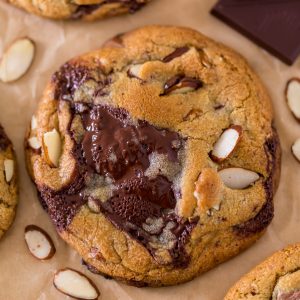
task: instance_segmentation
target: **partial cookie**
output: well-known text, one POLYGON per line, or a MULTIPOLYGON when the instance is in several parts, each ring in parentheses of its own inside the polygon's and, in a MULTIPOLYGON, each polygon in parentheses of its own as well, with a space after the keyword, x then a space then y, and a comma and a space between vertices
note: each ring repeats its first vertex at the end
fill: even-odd
POLYGON ((273 198, 279 178, 280 164, 280 147, 273 121, 270 99, 260 81, 240 55, 195 31, 183 28, 158 26, 149 26, 115 37, 98 50, 70 60, 55 73, 46 89, 32 122, 26 141, 26 152, 29 170, 37 188, 42 205, 46 209, 62 238, 77 250, 91 269, 131 284, 156 286, 177 284, 188 280, 230 258, 249 246, 261 236, 273 218, 273 198))
POLYGON ((7 230, 8 230, 14 220, 18 198, 17 175, 17 170, 16 159, 12 144, 0 124, 0 239, 7 230))
POLYGON ((38 0, 34 1, 28 0, 7 0, 11 3, 31 13, 48 18, 59 19, 74 19, 72 20, 80 19, 90 21, 127 13, 133 13, 142 8, 149 0, 77 0, 73 1, 63 0, 38 0))
POLYGON ((300 299, 300 244, 296 244, 277 252, 260 264, 239 280, 229 291, 224 300, 241 300, 245 299, 270 300, 296 300, 300 299))

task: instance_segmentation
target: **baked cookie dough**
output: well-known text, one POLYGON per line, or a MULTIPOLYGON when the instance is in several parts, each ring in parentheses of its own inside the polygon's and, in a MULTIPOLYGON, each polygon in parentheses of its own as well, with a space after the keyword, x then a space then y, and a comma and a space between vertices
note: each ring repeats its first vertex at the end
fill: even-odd
POLYGON ((131 284, 153 286, 172 285, 187 281, 233 256, 248 247, 262 235, 273 218, 273 198, 279 177, 280 144, 273 123, 273 116, 269 97, 257 76, 242 57, 230 49, 191 29, 162 26, 148 26, 116 37, 105 43, 102 48, 71 60, 62 66, 53 76, 46 89, 33 118, 30 131, 27 137, 26 151, 29 170, 38 190, 40 200, 64 240, 77 250, 92 269, 131 284), (228 141, 226 157, 219 157, 225 142, 231 134, 236 139, 228 141))
POLYGON ((295 244, 275 253, 266 260, 257 266, 246 275, 239 280, 230 290, 224 300, 242 300, 246 299, 269 300, 300 300, 300 244, 295 244))
POLYGON ((3 127, 0 124, 0 239, 9 228, 14 220, 18 198, 17 178, 16 159, 12 144, 4 131, 3 127))
POLYGON ((28 0, 7 0, 12 4, 24 9, 29 12, 44 17, 55 19, 79 19, 91 21, 96 19, 100 19, 127 13, 134 13, 145 5, 145 4, 151 0, 76 0, 72 1, 66 0, 34 0, 36 1, 28 0))

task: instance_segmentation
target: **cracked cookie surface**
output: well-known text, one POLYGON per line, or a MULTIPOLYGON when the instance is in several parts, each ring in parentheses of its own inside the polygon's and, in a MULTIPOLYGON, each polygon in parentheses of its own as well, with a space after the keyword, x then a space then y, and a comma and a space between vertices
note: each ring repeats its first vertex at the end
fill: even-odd
POLYGON ((300 244, 295 244, 275 253, 244 276, 232 287, 226 296, 224 300, 241 300, 245 299, 262 300, 295 300, 300 299, 300 244))
POLYGON ((16 208, 18 200, 17 175, 17 171, 16 160, 14 150, 11 142, 4 131, 3 127, 0 124, 0 183, 1 187, 0 192, 0 240, 4 234, 10 227, 15 217, 16 208))
POLYGON ((134 13, 143 7, 149 0, 76 0, 72 1, 68 0, 38 0, 34 1, 28 0, 7 0, 12 4, 17 6, 31 13, 41 16, 54 19, 74 19, 72 20, 80 19, 90 21, 97 19, 101 19, 127 13, 134 13))
POLYGON ((62 238, 79 252, 90 269, 137 286, 157 286, 177 284, 188 280, 230 258, 249 246, 263 234, 273 217, 273 198, 279 177, 280 147, 273 121, 270 99, 260 81, 241 56, 224 46, 191 29, 165 26, 148 26, 116 37, 106 42, 100 49, 70 60, 54 74, 43 95, 27 135, 26 154, 29 171, 37 187, 41 203, 50 216, 62 238))

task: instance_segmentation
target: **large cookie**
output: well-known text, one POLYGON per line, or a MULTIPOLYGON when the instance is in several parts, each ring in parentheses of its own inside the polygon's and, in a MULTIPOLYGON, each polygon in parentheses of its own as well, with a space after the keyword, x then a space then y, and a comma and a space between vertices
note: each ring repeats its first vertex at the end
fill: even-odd
POLYGON ((76 0, 72 1, 66 0, 34 0, 36 1, 28 0, 8 0, 9 2, 34 14, 49 18, 58 19, 81 19, 90 21, 127 13, 134 13, 145 5, 145 4, 151 0, 76 0))
POLYGON ((279 176, 280 147, 276 132, 272 125, 273 117, 269 98, 260 81, 242 57, 226 47, 190 29, 159 26, 149 26, 115 37, 98 50, 70 60, 55 73, 46 89, 34 118, 26 149, 29 170, 37 188, 42 205, 46 209, 62 238, 75 248, 93 269, 133 284, 156 286, 176 284, 188 280, 237 254, 258 239, 273 218, 273 198, 279 176), (230 148, 234 147, 222 159, 216 148, 230 148), (223 145, 231 135, 239 138, 233 143, 231 139, 223 145))
POLYGON ((238 281, 229 291, 224 300, 242 300, 246 299, 261 300, 300 300, 300 244, 295 244, 275 253, 270 257, 256 267, 238 281))
POLYGON ((3 128, 0 124, 0 239, 11 225, 14 219, 18 200, 17 175, 16 176, 17 171, 16 160, 12 144, 11 142, 5 133, 3 128))

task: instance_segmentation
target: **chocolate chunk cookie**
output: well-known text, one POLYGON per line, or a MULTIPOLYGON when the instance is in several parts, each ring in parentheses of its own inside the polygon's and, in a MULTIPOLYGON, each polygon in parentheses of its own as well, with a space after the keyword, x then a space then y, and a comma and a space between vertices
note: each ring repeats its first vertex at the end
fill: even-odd
POLYGON ((300 244, 296 244, 277 252, 260 264, 239 280, 230 290, 224 300, 260 299, 259 300, 300 300, 300 244))
POLYGON ((157 286, 177 284, 188 280, 237 254, 258 239, 273 219, 273 198, 279 176, 280 147, 276 131, 272 124, 273 118, 270 99, 260 81, 241 56, 224 46, 190 29, 173 27, 149 26, 116 37, 105 43, 101 49, 70 60, 55 73, 46 89, 32 122, 26 145, 29 170, 38 190, 41 203, 50 216, 62 238, 75 248, 92 269, 131 284, 157 286))
POLYGON ((127 13, 134 13, 145 5, 145 4, 151 0, 76 0, 72 1, 66 0, 39 0, 35 1, 27 0, 7 0, 12 4, 24 9, 27 11, 44 17, 56 19, 81 19, 90 21, 127 13))
POLYGON ((0 239, 9 228, 14 220, 16 208, 18 200, 17 175, 16 159, 12 144, 11 142, 5 133, 3 128, 0 124, 0 187, 1 185, 0 192, 0 239))

